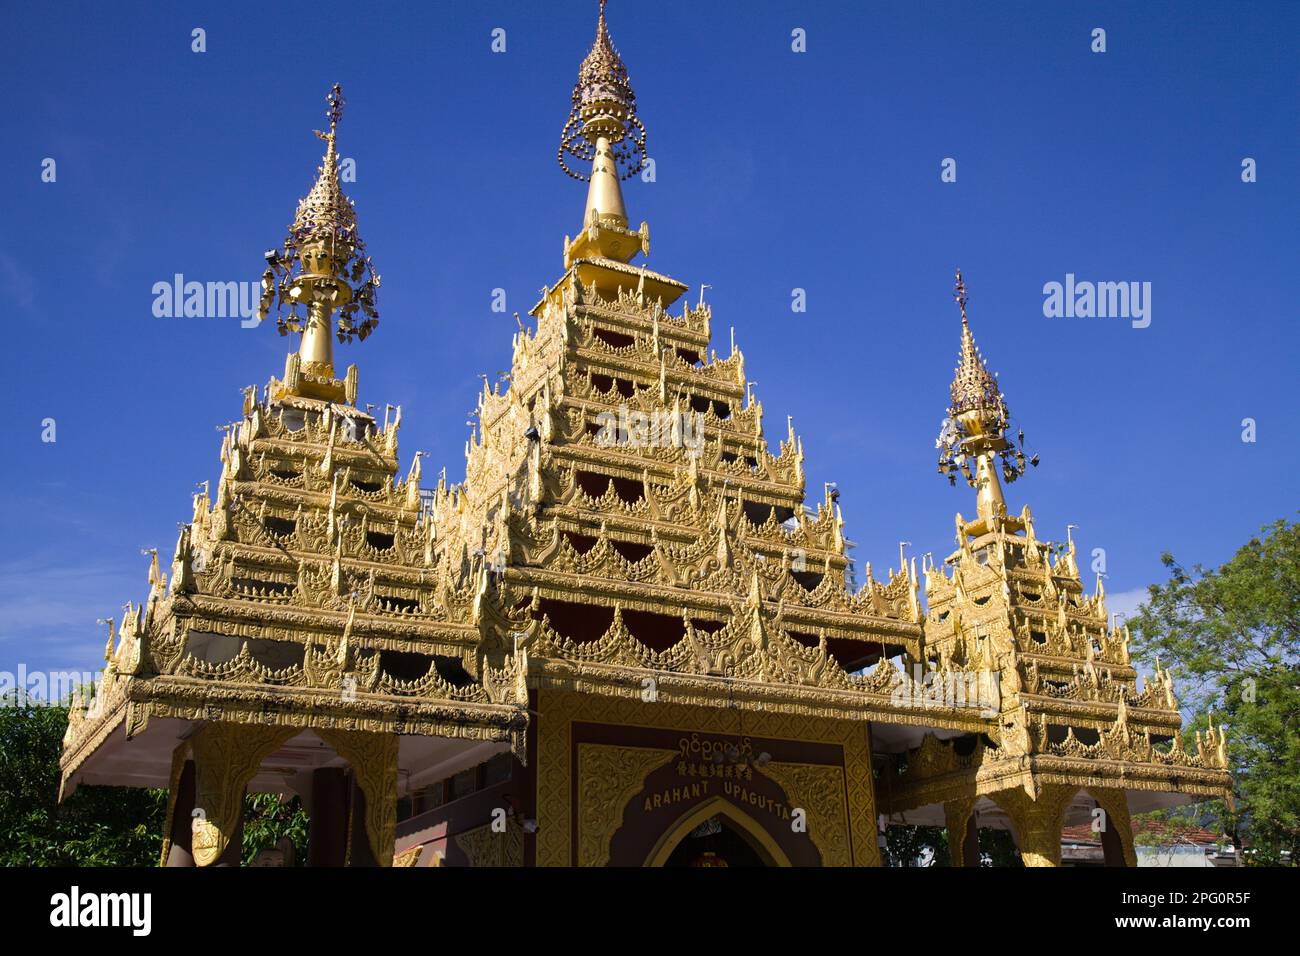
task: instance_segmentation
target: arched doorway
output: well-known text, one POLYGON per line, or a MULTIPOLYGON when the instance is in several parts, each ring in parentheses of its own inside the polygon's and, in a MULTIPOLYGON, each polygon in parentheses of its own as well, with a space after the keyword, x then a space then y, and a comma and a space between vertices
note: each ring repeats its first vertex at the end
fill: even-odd
POLYGON ((682 816, 667 829, 647 858, 646 866, 678 866, 711 865, 748 866, 791 866, 789 859, 768 833, 751 817, 720 797, 713 797, 682 816))

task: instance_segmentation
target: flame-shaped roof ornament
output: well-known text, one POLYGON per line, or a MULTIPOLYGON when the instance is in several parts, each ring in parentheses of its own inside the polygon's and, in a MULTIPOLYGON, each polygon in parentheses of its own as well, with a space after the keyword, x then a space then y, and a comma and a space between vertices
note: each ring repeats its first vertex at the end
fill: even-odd
POLYGON ((976 344, 970 327, 966 310, 967 298, 965 286, 960 270, 956 274, 956 282, 954 298, 960 306, 962 323, 962 336, 959 360, 950 389, 951 403, 950 412, 954 417, 964 412, 980 408, 996 409, 1002 400, 997 381, 994 375, 990 373, 976 344))
POLYGON ((376 296, 380 281, 359 234, 354 203, 342 192, 336 146, 337 129, 345 106, 340 85, 335 84, 327 97, 329 132, 314 131, 328 145, 316 179, 309 193, 300 201, 281 252, 267 251, 268 268, 263 277, 263 294, 257 317, 264 320, 272 305, 278 306, 277 326, 281 334, 302 331, 306 343, 312 326, 313 307, 327 306, 326 321, 335 308, 339 310, 333 334, 343 343, 355 337, 363 341, 378 324, 376 296), (309 313, 305 317, 298 312, 301 305, 309 313))

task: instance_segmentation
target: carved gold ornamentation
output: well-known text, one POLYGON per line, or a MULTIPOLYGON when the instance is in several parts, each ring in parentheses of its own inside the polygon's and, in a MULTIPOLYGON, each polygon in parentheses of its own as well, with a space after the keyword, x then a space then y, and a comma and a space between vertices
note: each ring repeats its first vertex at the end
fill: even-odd
POLYGON ((672 762, 677 753, 670 750, 613 746, 583 743, 578 746, 578 809, 579 831, 578 866, 603 866, 609 863, 610 839, 623 823, 624 811, 629 800, 644 787, 646 777, 655 770, 672 762))
POLYGON ((853 865, 849 836, 843 772, 839 767, 806 764, 770 762, 761 769, 761 773, 776 782, 784 791, 791 808, 802 808, 806 813, 807 833, 820 854, 823 866, 843 867, 853 865))
POLYGON ((519 867, 523 865, 523 830, 510 819, 503 831, 497 831, 489 824, 472 829, 453 838, 457 846, 466 856, 470 867, 519 867))
POLYGON ((196 790, 192 845, 195 864, 201 867, 214 863, 222 856, 239 824, 245 789, 264 759, 294 735, 292 729, 222 722, 206 724, 190 741, 196 772, 196 790))
POLYGON ((365 796, 365 829, 374 855, 380 866, 392 866, 395 838, 398 759, 398 739, 395 735, 331 730, 318 728, 315 733, 350 764, 357 784, 365 796))
POLYGON ((878 866, 880 862, 875 836, 875 803, 867 727, 863 724, 782 714, 745 714, 741 728, 736 714, 714 708, 659 703, 641 704, 623 700, 554 691, 541 691, 538 703, 538 808, 537 863, 542 866, 571 866, 569 846, 572 838, 570 786, 571 723, 576 719, 592 723, 667 728, 704 734, 752 735, 766 738, 833 743, 844 748, 844 788, 847 795, 849 863, 856 866, 878 866))
POLYGON ((1078 789, 1066 786, 1046 786, 1041 788, 1036 797, 1032 797, 1022 789, 1009 790, 994 794, 992 798, 1010 817, 1023 864, 1028 867, 1060 866, 1061 836, 1064 812, 1078 789))
POLYGON ((394 856, 392 866, 396 868, 411 868, 417 866, 424 848, 423 845, 417 845, 401 852, 394 856))

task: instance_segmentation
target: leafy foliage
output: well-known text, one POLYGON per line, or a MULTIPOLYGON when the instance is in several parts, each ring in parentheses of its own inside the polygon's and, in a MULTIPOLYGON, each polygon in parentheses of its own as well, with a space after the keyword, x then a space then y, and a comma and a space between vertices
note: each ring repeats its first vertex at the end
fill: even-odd
MULTIPOLYGON (((950 866, 951 860, 946 827, 910 826, 890 826, 886 833, 886 845, 883 855, 884 864, 891 867, 950 866)), ((1023 865, 1010 831, 981 827, 978 831, 981 866, 1006 867, 1018 867, 1023 865)))
POLYGON ((0 701, 0 866, 144 866, 157 864, 166 809, 166 791, 88 786, 81 787, 61 805, 57 801, 60 778, 58 759, 67 719, 66 708, 22 702, 14 694, 0 701))
POLYGON ((1171 577, 1164 585, 1151 585, 1149 599, 1131 619, 1134 658, 1168 666, 1178 680, 1191 729, 1203 729, 1211 712, 1228 727, 1228 752, 1235 783, 1233 807, 1217 801, 1183 815, 1188 821, 1208 815, 1239 845, 1251 844, 1245 859, 1262 864, 1293 863, 1300 848, 1300 525, 1279 520, 1266 527, 1218 570, 1194 566, 1188 571, 1168 553, 1161 557, 1171 577))
POLYGON ((245 822, 243 836, 242 860, 244 864, 251 864, 260 850, 274 848, 282 838, 287 837, 294 843, 294 866, 304 865, 306 860, 309 819, 298 796, 286 801, 277 794, 248 794, 245 799, 245 822))
MULTIPOLYGON (((0 866, 154 866, 159 860, 168 798, 165 790, 83 785, 59 805, 59 753, 67 721, 67 708, 19 701, 15 693, 0 699, 0 866)), ((259 850, 274 846, 285 835, 294 841, 296 864, 304 862, 309 821, 297 797, 288 802, 273 794, 256 794, 245 797, 244 862, 251 862, 259 850)))
POLYGON ((905 825, 888 827, 886 831, 886 845, 883 853, 885 865, 895 867, 945 866, 951 864, 946 829, 942 827, 905 825))
POLYGON ((987 828, 980 828, 978 832, 982 865, 986 865, 984 861, 988 861, 987 865, 998 867, 1023 867, 1023 862, 1010 831, 987 828))

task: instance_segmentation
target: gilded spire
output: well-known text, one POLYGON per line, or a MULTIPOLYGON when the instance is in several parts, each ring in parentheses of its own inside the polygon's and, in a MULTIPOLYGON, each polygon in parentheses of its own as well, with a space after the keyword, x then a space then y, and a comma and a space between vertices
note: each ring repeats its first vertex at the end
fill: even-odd
MULTIPOLYGON (((996 378, 988 369, 974 339, 967 313, 967 295, 962 273, 957 270, 954 298, 961 311, 962 331, 959 360, 950 389, 951 402, 936 445, 939 449, 939 471, 955 485, 958 472, 978 491, 977 506, 979 519, 967 530, 971 533, 983 533, 1006 521, 1007 513, 995 462, 1000 455, 1002 478, 1009 484, 1024 474, 1026 462, 1023 447, 1023 433, 1017 433, 1015 440, 1009 438, 1009 413, 996 378)), ((1039 460, 1034 455, 1027 463, 1036 466, 1039 460)))
POLYGON ((590 183, 582 227, 590 232, 565 248, 568 260, 587 252, 627 262, 639 251, 648 251, 648 229, 631 232, 619 182, 638 173, 646 160, 646 130, 636 112, 636 101, 627 70, 610 37, 605 16, 605 0, 601 0, 594 44, 580 66, 578 79, 573 90, 571 111, 562 132, 557 157, 562 169, 573 178, 590 183), (576 170, 569 162, 576 159, 576 170))
POLYGON ((960 270, 956 272, 955 298, 961 310, 962 334, 959 360, 950 390, 952 403, 951 412, 954 416, 971 409, 984 407, 995 408, 1001 400, 996 378, 989 372, 974 340, 970 327, 966 310, 967 302, 966 290, 960 270))
POLYGON ((316 130, 314 134, 328 144, 315 184, 299 204, 291 232, 300 244, 323 240, 355 245, 357 234, 356 215, 353 203, 344 195, 340 184, 336 144, 337 127, 342 117, 344 104, 340 84, 335 84, 327 98, 329 126, 328 134, 316 130))
POLYGON ((614 46, 608 32, 605 10, 606 0, 600 0, 596 37, 592 48, 580 67, 578 89, 588 94, 605 92, 600 87, 608 87, 614 98, 629 109, 633 108, 635 97, 631 88, 626 67, 614 46))
POLYGON ((268 267, 262 278, 263 291, 258 317, 263 320, 274 303, 278 307, 277 326, 281 335, 302 332, 300 349, 287 366, 283 392, 334 401, 355 401, 355 374, 350 372, 347 383, 335 377, 332 356, 332 338, 344 343, 355 337, 363 341, 378 324, 376 295, 380 280, 357 229, 355 206, 342 191, 336 141, 344 105, 340 84, 335 84, 327 97, 328 132, 316 131, 316 136, 327 142, 326 151, 313 187, 300 202, 280 254, 273 250, 266 252, 268 267))
POLYGON ((573 90, 571 112, 563 131, 557 157, 566 174, 586 182, 594 177, 583 169, 573 170, 566 160, 566 155, 584 164, 593 162, 598 155, 597 144, 600 138, 607 139, 611 147, 612 171, 617 179, 627 179, 640 170, 645 158, 646 131, 636 112, 635 94, 631 86, 628 72, 609 35, 605 15, 605 0, 601 0, 594 44, 580 66, 578 80, 573 90))

